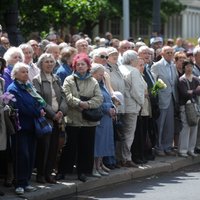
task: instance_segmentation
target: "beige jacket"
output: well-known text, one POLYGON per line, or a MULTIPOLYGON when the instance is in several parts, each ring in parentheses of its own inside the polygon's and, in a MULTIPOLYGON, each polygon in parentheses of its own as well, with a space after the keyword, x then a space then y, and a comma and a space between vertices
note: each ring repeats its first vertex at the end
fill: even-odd
POLYGON ((74 79, 75 74, 73 74, 65 78, 63 85, 63 89, 66 96, 67 102, 69 107, 66 120, 68 126, 95 126, 99 123, 97 122, 91 122, 83 119, 81 111, 79 107, 80 100, 80 96, 83 96, 91 98, 91 99, 87 101, 89 103, 90 107, 91 108, 95 108, 100 107, 103 101, 103 97, 98 83, 97 80, 90 76, 83 80, 80 80, 77 76, 77 83, 80 90, 80 92, 77 91, 77 88, 74 79))
POLYGON ((132 71, 129 74, 125 75, 125 113, 133 113, 138 114, 144 104, 145 89, 144 85, 144 81, 142 77, 142 76, 137 68, 133 67, 132 71))

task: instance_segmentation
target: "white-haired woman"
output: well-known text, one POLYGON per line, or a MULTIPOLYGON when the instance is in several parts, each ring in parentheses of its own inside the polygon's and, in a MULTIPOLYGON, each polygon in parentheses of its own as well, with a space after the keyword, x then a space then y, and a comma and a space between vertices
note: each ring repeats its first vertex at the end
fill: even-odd
POLYGON ((32 171, 34 164, 34 159, 36 144, 36 138, 34 132, 35 127, 34 122, 34 118, 45 115, 44 108, 46 104, 42 97, 38 95, 36 91, 33 87, 28 81, 28 67, 25 63, 19 62, 14 65, 11 74, 13 81, 8 87, 7 91, 14 95, 16 99, 12 106, 13 108, 18 110, 19 119, 19 123, 16 127, 16 134, 11 135, 12 143, 12 149, 14 157, 14 164, 15 186, 15 190, 16 194, 23 194, 25 190, 28 192, 36 190, 36 188, 29 185, 29 181, 31 177, 32 171))
POLYGON ((37 65, 40 69, 40 73, 33 79, 33 83, 37 90, 39 94, 43 97, 46 102, 45 113, 46 111, 46 117, 48 121, 52 124, 53 128, 52 134, 42 137, 38 139, 36 160, 37 172, 37 176, 36 178, 37 182, 42 183, 48 182, 49 183, 56 183, 55 179, 51 174, 56 165, 56 161, 58 149, 59 141, 60 137, 65 137, 65 131, 60 129, 62 124, 63 118, 67 111, 67 105, 65 96, 61 86, 61 81, 57 76, 53 74, 53 70, 56 62, 52 54, 44 53, 39 57, 37 65))
POLYGON ((121 71, 124 76, 125 82, 125 113, 123 116, 123 122, 124 124, 122 134, 122 156, 123 166, 128 167, 136 167, 135 163, 132 162, 132 159, 131 148, 134 138, 137 120, 138 115, 144 103, 145 90, 144 86, 144 82, 141 76, 140 72, 137 68, 138 62, 138 53, 133 50, 127 50, 123 55, 122 62, 122 66, 119 67, 121 71))
POLYGON ((6 52, 4 55, 4 59, 6 60, 6 65, 7 65, 5 69, 4 70, 3 77, 5 81, 5 91, 7 88, 12 82, 13 81, 11 77, 11 72, 13 68, 13 67, 16 63, 20 61, 21 62, 23 62, 24 58, 24 55, 22 51, 19 47, 10 47, 6 52))
POLYGON ((101 177, 101 175, 108 175, 108 168, 107 170, 103 164, 102 159, 102 158, 106 156, 115 156, 114 139, 113 126, 112 119, 116 114, 116 110, 111 98, 111 96, 106 87, 103 80, 104 80, 104 75, 105 69, 103 65, 95 63, 93 63, 92 66, 91 71, 90 71, 92 75, 99 83, 100 88, 103 96, 103 103, 101 106, 102 110, 104 114, 102 119, 101 120, 99 125, 97 125, 95 135, 95 142, 94 155, 95 159, 93 171, 93 175, 99 177, 101 177))
POLYGON ((26 44, 22 44, 18 47, 21 49, 22 49, 24 56, 24 63, 26 63, 29 67, 28 73, 29 77, 29 81, 30 79, 31 83, 35 75, 36 77, 37 73, 38 75, 40 71, 39 69, 36 65, 36 64, 33 63, 33 56, 34 52, 32 47, 30 46, 32 45, 26 44))

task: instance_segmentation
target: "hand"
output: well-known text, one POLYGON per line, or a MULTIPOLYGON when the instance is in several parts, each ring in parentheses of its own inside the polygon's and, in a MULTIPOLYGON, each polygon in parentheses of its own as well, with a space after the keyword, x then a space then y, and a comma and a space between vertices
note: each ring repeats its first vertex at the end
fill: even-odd
POLYGON ((54 120, 59 122, 62 118, 63 117, 63 113, 60 111, 59 111, 55 114, 54 119, 54 120))
POLYGON ((46 115, 46 113, 43 108, 42 110, 41 108, 40 113, 40 114, 42 117, 46 115))
POLYGON ((111 117, 115 117, 116 116, 116 112, 115 108, 110 108, 109 113, 111 117))
POLYGON ((89 109, 89 105, 88 102, 84 101, 80 101, 79 105, 81 109, 89 109))
MULTIPOLYGON (((193 90, 187 90, 188 95, 189 94, 193 94, 193 90)), ((199 87, 199 86, 198 85, 198 87, 199 87)))

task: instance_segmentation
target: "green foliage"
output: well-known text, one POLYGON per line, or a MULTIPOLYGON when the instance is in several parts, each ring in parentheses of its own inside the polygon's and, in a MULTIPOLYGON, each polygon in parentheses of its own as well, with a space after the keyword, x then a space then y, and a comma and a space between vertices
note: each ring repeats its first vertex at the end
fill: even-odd
MULTIPOLYGON (((6 10, 11 6, 14 1, 18 1, 19 5, 19 12, 20 16, 19 21, 19 27, 23 35, 27 36, 31 32, 41 32, 44 34, 49 32, 50 28, 57 30, 63 30, 70 27, 74 30, 81 31, 89 33, 99 21, 122 17, 122 0, 0 0, 0 24, 3 20, 3 16, 6 10)), ((152 18, 152 12, 153 0, 130 0, 130 15, 132 21, 137 21, 138 18, 141 18, 148 23, 150 23, 152 18)), ((178 1, 170 0, 161 0, 161 14, 163 19, 166 20, 168 16, 181 11, 185 8, 178 1)))

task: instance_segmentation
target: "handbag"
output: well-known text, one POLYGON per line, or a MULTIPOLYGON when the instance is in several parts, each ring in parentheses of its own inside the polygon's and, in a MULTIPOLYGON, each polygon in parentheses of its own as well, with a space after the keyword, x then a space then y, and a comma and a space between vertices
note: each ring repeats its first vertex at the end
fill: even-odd
POLYGON ((195 103, 191 102, 187 102, 189 103, 186 103, 185 108, 186 117, 188 125, 191 126, 196 126, 198 122, 198 116, 195 103))
MULTIPOLYGON (((193 98, 187 102, 185 106, 185 110, 187 122, 189 126, 196 126, 198 124, 198 120, 200 115, 200 110, 199 106, 196 102, 194 98, 193 98)), ((190 86, 188 80, 186 79, 187 86, 190 91, 190 86)))
POLYGON ((34 119, 35 129, 35 134, 37 137, 41 137, 52 133, 52 127, 46 119, 46 118, 42 116, 38 118, 36 118, 34 119))
MULTIPOLYGON (((103 112, 101 108, 102 107, 100 107, 96 108, 86 109, 82 110, 82 117, 86 120, 94 122, 100 121, 103 116, 103 112)), ((89 97, 81 96, 80 95, 80 100, 83 101, 87 101, 91 99, 89 97)), ((77 89, 78 92, 80 92, 79 86, 78 86, 76 78, 74 77, 75 82, 77 89)))

